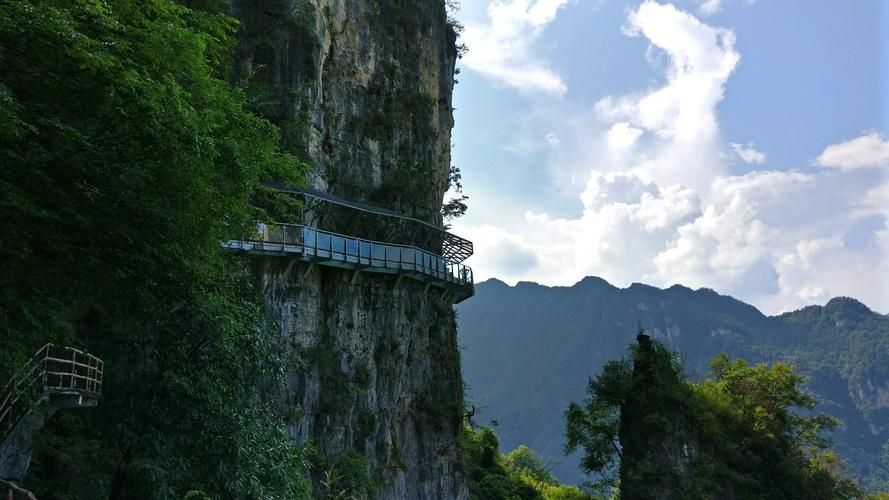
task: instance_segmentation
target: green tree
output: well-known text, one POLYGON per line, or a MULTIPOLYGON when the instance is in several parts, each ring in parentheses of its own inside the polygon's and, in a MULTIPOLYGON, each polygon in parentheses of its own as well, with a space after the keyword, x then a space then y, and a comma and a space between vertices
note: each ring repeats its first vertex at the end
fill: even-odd
POLYGON ((556 485, 557 481, 551 474, 549 469, 541 457, 525 445, 521 445, 514 450, 508 453, 505 457, 505 462, 508 469, 515 473, 526 476, 531 480, 537 483, 542 484, 556 485))
POLYGON ((476 431, 466 426, 461 443, 463 454, 463 463, 469 482, 470 498, 476 500, 505 500, 595 500, 593 496, 573 486, 560 485, 550 473, 545 463, 535 452, 523 444, 505 456, 499 452, 499 440, 490 428, 484 427, 476 431))
POLYGON ((220 242, 250 232, 257 199, 274 196, 261 186, 270 179, 299 183, 305 167, 279 150, 277 128, 247 110, 245 93, 228 82, 236 21, 222 13, 224 1, 178 2, 170 0, 12 0, 0 3, 0 245, 0 378, 5 378, 46 340, 86 347, 106 361, 104 397, 96 409, 60 415, 44 430, 29 482, 41 498, 171 498, 195 491, 214 497, 297 497, 307 495, 301 452, 289 444, 277 414, 261 397, 258 382, 275 378, 282 370, 273 334, 264 328, 262 306, 245 261, 220 252, 220 242))
POLYGON ((592 485, 597 488, 608 486, 620 477, 622 494, 626 498, 633 498, 643 494, 634 490, 638 484, 651 492, 660 489, 686 491, 688 486, 684 484, 682 469, 684 458, 675 437, 680 434, 683 423, 681 411, 688 394, 682 368, 674 354, 661 344, 654 342, 640 332, 636 343, 632 346, 630 359, 607 362, 601 374, 587 383, 590 397, 581 404, 572 402, 566 412, 566 451, 570 453, 582 448, 581 468, 587 473, 603 473, 604 480, 592 485))
POLYGON ((607 363, 599 377, 589 380, 588 397, 582 404, 571 403, 566 412, 567 452, 583 450, 581 466, 586 473, 604 474, 612 485, 619 476, 621 498, 714 498, 724 496, 743 498, 855 498, 861 494, 857 484, 847 476, 835 455, 830 452, 822 432, 836 425, 837 420, 824 414, 811 415, 816 400, 802 390, 805 379, 797 374, 792 366, 782 363, 750 366, 740 360, 732 361, 722 354, 713 360, 711 377, 697 385, 686 380, 676 354, 640 332, 628 359, 607 363))
POLYGON ((466 426, 461 443, 463 454, 464 469, 467 473, 470 493, 470 498, 474 500, 517 499, 535 499, 540 498, 537 492, 530 486, 512 477, 504 464, 502 456, 499 450, 499 440, 490 428, 484 427, 476 431, 466 426))

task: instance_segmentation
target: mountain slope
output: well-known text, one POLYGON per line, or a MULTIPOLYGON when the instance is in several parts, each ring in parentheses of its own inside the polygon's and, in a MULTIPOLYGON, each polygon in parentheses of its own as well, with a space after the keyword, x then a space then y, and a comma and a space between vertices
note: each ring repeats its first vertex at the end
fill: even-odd
POLYGON ((819 408, 843 419, 844 427, 833 434, 836 449, 868 487, 889 486, 889 460, 882 458, 889 443, 889 317, 875 313, 852 298, 835 298, 827 304, 772 317, 765 316, 754 307, 707 289, 693 290, 677 285, 664 290, 636 283, 621 290, 598 278, 588 277, 571 287, 547 287, 524 281, 512 287, 493 279, 477 285, 476 296, 458 307, 459 341, 463 351, 463 369, 470 401, 478 405, 478 423, 496 420, 503 450, 526 444, 554 463, 554 473, 565 482, 582 482, 576 459, 563 457, 564 430, 563 413, 569 401, 583 399, 587 378, 597 373, 606 360, 623 357, 639 326, 680 353, 693 379, 707 372, 709 360, 719 351, 751 361, 791 361, 811 378, 809 388, 822 402, 819 408))

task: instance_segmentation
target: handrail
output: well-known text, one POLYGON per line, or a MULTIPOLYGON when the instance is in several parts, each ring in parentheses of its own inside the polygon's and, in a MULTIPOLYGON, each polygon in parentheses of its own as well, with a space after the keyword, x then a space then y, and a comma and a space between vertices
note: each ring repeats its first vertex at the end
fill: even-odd
POLYGON ((450 262, 443 257, 413 246, 380 242, 353 237, 296 224, 257 222, 257 232, 250 238, 249 243, 258 244, 262 250, 287 251, 298 251, 309 257, 327 258, 356 265, 400 271, 414 271, 454 284, 471 287, 474 281, 471 268, 462 264, 450 262))
POLYGON ((391 218, 418 224, 427 228, 439 234, 439 241, 443 255, 456 263, 462 262, 473 254, 473 245, 471 241, 451 233, 447 229, 395 211, 352 200, 345 199, 329 193, 305 187, 297 188, 289 187, 285 185, 272 183, 271 186, 281 192, 305 197, 336 205, 360 212, 391 218))
POLYGON ((377 215, 396 218, 417 223, 439 232, 443 233, 447 233, 446 229, 419 219, 392 210, 374 206, 366 203, 349 200, 321 191, 305 187, 299 188, 286 187, 282 185, 272 185, 280 192, 301 195, 336 204, 344 207, 377 215))
POLYGON ((54 393, 74 393, 96 397, 101 396, 104 367, 104 363, 99 358, 74 348, 47 343, 41 348, 3 388, 3 399, 0 403, 0 442, 20 418, 28 414, 32 409, 32 403, 38 402, 54 393))

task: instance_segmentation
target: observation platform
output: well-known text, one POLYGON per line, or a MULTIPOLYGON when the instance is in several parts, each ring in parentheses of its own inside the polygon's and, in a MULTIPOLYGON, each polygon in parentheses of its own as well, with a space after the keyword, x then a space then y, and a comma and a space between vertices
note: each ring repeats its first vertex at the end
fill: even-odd
POLYGON ((0 479, 19 481, 25 476, 34 446, 34 435, 51 416, 59 409, 92 407, 96 406, 101 395, 104 365, 99 358, 73 348, 46 343, 35 355, 7 384, 0 395, 0 447, 0 479))
POLYGON ((427 283, 427 288, 433 286, 445 290, 456 304, 474 295, 473 277, 471 268, 414 246, 386 243, 338 234, 298 224, 268 223, 257 223, 257 232, 248 241, 232 240, 222 245, 224 249, 263 255, 286 256, 321 265, 355 270, 353 282, 360 272, 393 274, 406 277, 427 283))

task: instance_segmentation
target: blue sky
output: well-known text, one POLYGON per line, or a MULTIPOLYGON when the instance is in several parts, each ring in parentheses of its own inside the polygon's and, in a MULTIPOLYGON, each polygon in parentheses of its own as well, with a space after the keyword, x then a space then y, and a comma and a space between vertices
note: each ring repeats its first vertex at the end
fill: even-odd
POLYGON ((466 26, 463 38, 469 48, 455 90, 454 164, 461 168, 471 208, 454 229, 474 239, 477 254, 469 260, 479 280, 494 276, 510 283, 522 280, 567 286, 587 275, 598 275, 621 287, 637 281, 663 286, 679 283, 729 293, 772 314, 842 295, 854 296, 880 312, 889 312, 889 103, 887 97, 889 66, 889 9, 881 1, 687 0, 673 2, 590 0, 465 0, 457 15, 466 26))

